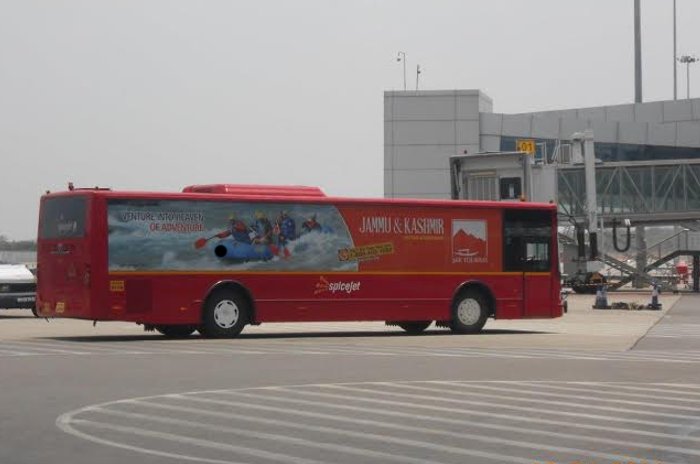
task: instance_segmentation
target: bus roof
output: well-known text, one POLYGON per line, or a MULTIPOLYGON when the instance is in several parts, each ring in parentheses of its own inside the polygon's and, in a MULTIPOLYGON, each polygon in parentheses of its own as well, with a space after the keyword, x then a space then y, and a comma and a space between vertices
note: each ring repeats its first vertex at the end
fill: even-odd
POLYGON ((206 193, 236 195, 271 196, 280 197, 326 197, 325 193, 318 187, 302 186, 255 185, 225 184, 208 184, 206 185, 193 185, 185 187, 182 191, 184 193, 206 193))
POLYGON ((324 203, 367 204, 405 206, 453 206, 460 205, 476 208, 550 209, 556 212, 557 206, 553 203, 543 203, 520 201, 493 201, 438 199, 412 198, 374 198, 332 197, 326 196, 319 187, 218 184, 210 185, 198 185, 185 187, 182 192, 130 191, 118 191, 98 188, 92 189, 88 188, 48 193, 42 197, 70 196, 89 195, 109 198, 136 199, 189 200, 201 200, 222 201, 229 200, 271 202, 292 203, 324 203))

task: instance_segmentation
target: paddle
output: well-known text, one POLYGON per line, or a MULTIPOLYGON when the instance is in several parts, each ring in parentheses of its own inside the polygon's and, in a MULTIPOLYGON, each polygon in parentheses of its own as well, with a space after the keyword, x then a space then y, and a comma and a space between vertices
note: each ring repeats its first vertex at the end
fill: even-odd
POLYGON ((194 245, 195 249, 200 249, 205 246, 208 241, 210 240, 218 237, 218 234, 215 235, 208 238, 206 238, 202 237, 195 241, 194 245))

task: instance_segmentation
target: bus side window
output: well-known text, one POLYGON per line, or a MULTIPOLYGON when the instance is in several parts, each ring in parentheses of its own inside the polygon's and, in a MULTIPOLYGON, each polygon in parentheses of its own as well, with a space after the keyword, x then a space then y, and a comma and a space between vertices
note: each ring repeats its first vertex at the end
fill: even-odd
POLYGON ((526 270, 531 271, 548 271, 550 267, 549 254, 549 242, 527 240, 526 247, 526 270))
POLYGON ((551 261, 550 255, 552 231, 552 218, 550 213, 521 210, 505 210, 504 215, 503 229, 504 259, 503 265, 504 271, 531 272, 546 272, 550 270, 551 261))

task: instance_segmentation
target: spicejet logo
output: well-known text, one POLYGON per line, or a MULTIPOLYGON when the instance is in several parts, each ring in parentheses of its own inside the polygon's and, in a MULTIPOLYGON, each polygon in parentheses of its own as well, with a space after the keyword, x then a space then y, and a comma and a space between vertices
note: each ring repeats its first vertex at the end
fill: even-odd
POLYGON ((452 263, 484 263, 488 262, 488 245, 487 222, 484 220, 460 220, 452 220, 452 263))
POLYGON ((325 277, 321 276, 316 284, 314 294, 315 295, 327 292, 334 294, 338 292, 350 294, 361 289, 360 288, 361 282, 357 281, 341 281, 329 282, 325 277))

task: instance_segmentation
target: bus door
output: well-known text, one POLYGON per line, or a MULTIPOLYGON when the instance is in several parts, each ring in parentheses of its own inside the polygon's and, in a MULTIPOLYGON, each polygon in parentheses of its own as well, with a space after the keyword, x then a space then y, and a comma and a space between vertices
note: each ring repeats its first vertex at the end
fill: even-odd
POLYGON ((89 317, 90 271, 88 240, 86 223, 88 198, 84 196, 55 196, 44 198, 41 204, 37 256, 38 264, 37 271, 38 294, 37 299, 37 309, 42 316, 50 316, 89 317))
POLYGON ((505 210, 504 215, 504 271, 509 272, 514 272, 518 274, 518 286, 522 300, 522 317, 550 317, 552 309, 552 284, 551 265, 552 243, 552 213, 548 211, 520 210, 505 210))

